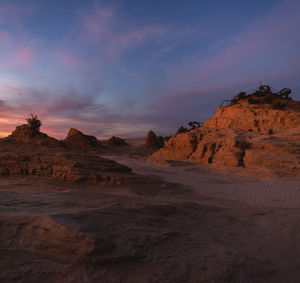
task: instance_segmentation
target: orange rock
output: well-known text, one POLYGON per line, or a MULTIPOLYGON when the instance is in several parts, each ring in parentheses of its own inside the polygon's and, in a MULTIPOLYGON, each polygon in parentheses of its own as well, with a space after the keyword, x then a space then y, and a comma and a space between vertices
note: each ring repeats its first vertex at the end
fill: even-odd
MULTIPOLYGON (((220 165, 225 166, 242 166, 260 170, 264 169, 293 174, 300 174, 300 111, 295 107, 288 107, 282 110, 274 109, 269 105, 251 105, 246 101, 242 101, 232 106, 217 109, 215 116, 207 121, 203 127, 191 131, 187 133, 173 135, 162 149, 153 154, 152 158, 156 159, 189 161, 194 162, 220 165)), ((294 103, 297 107, 300 102, 289 102, 294 103)))
POLYGON ((13 131, 11 135, 4 139, 4 140, 17 143, 31 146, 36 147, 64 148, 66 147, 64 143, 53 138, 48 136, 47 134, 37 131, 32 130, 28 125, 24 124, 23 125, 17 126, 15 130, 16 131, 13 131))

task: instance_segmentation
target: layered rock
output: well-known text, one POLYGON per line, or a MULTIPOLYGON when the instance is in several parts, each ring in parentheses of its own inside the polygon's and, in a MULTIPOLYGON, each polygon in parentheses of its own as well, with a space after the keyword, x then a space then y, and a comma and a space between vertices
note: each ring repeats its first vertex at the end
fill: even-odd
POLYGON ((64 142, 52 138, 41 132, 32 130, 28 125, 21 125, 8 137, 0 140, 0 176, 7 177, 21 177, 30 176, 51 178, 74 183, 77 182, 118 184, 131 183, 137 176, 132 173, 129 167, 119 164, 115 161, 100 157, 95 154, 82 152, 88 150, 94 150, 98 148, 101 143, 94 137, 85 135, 72 128, 64 142))
POLYGON ((246 101, 241 101, 238 103, 228 107, 219 108, 216 112, 215 116, 206 122, 203 127, 184 133, 172 136, 164 147, 164 148, 154 154, 153 158, 159 159, 182 160, 226 166, 243 166, 248 168, 272 170, 278 173, 300 174, 300 112, 298 108, 299 103, 291 101, 287 102, 295 107, 287 107, 284 109, 274 109, 270 104, 250 104, 246 101))
POLYGON ((115 184, 127 182, 134 175, 129 167, 117 163, 111 160, 93 155, 64 151, 58 151, 27 148, 12 148, 4 144, 1 144, 0 159, 0 176, 13 177, 27 176, 48 177, 68 182, 109 183, 115 184))
POLYGON ((101 143, 96 137, 84 134, 78 130, 73 128, 71 128, 68 133, 66 139, 65 137, 64 142, 68 147, 69 148, 73 150, 85 151, 96 150, 100 148, 101 147, 101 143))
MULTIPOLYGON (((275 109, 271 107, 273 106, 268 104, 258 105, 254 105, 250 104, 246 101, 240 101, 239 104, 228 107, 218 108, 214 117, 209 120, 205 123, 206 128, 211 129, 232 129, 243 132, 255 132, 261 134, 271 134, 280 132, 289 129, 299 127, 299 116, 300 111, 292 108, 282 109, 275 109)), ((295 101, 293 105, 299 105, 295 101)))

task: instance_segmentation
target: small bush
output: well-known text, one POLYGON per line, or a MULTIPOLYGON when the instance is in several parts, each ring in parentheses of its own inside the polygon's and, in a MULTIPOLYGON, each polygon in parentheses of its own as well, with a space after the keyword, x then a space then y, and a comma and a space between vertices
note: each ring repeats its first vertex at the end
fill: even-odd
POLYGON ((188 129, 183 127, 182 125, 177 131, 176 134, 185 133, 189 131, 188 129))
POLYGON ((31 117, 30 117, 26 119, 27 123, 27 124, 31 130, 36 131, 40 131, 40 128, 42 125, 41 121, 40 121, 36 115, 31 114, 31 117))
POLYGON ((201 122, 196 121, 192 121, 187 124, 191 127, 191 130, 193 130, 197 128, 200 128, 202 126, 201 122))
POLYGON ((272 103, 274 99, 273 97, 269 96, 267 98, 266 96, 263 100, 263 103, 269 104, 273 104, 272 103))
POLYGON ((258 89, 253 92, 249 94, 245 93, 246 92, 241 92, 236 95, 230 100, 223 100, 220 107, 224 107, 231 106, 237 104, 241 100, 248 99, 248 103, 251 104, 270 104, 274 103, 274 99, 280 98, 279 99, 289 100, 293 101, 290 95, 292 91, 290 88, 284 88, 281 90, 277 92, 271 87, 268 85, 264 85, 260 84, 258 89))
POLYGON ((249 98, 248 100, 249 104, 258 104, 261 102, 257 99, 249 98))

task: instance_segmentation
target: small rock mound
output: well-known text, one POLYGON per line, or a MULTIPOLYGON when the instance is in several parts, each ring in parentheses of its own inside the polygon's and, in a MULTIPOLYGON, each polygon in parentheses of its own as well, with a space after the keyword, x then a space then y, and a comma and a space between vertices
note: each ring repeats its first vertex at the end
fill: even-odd
POLYGON ((117 146, 126 146, 128 145, 125 141, 124 139, 114 136, 112 137, 108 140, 108 144, 110 145, 117 146))
POLYGON ((15 130, 13 131, 11 135, 4 139, 4 141, 12 142, 16 143, 23 144, 35 147, 66 148, 66 147, 63 142, 59 141, 54 138, 50 137, 46 134, 36 130, 31 129, 28 125, 24 124, 23 125, 17 126, 15 130))
POLYGON ((161 137, 157 137, 157 136, 153 131, 149 131, 146 137, 145 146, 150 149, 158 149, 163 147, 164 145, 163 138, 161 137))
POLYGON ((71 128, 68 133, 66 139, 65 137, 64 142, 68 147, 69 148, 73 150, 85 151, 96 150, 100 148, 101 147, 101 143, 96 137, 83 134, 83 133, 76 129, 72 128, 71 128))

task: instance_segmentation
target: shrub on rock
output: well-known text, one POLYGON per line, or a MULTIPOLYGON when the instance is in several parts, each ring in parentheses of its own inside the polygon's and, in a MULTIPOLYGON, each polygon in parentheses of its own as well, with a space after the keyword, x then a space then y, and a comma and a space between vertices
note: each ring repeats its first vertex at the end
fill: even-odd
POLYGON ((28 127, 33 131, 38 131, 36 132, 40 131, 40 128, 42 124, 41 122, 36 115, 34 117, 33 114, 30 115, 32 116, 26 119, 28 127))
POLYGON ((176 134, 185 133, 189 131, 188 129, 182 126, 180 128, 179 127, 176 133, 176 134))

